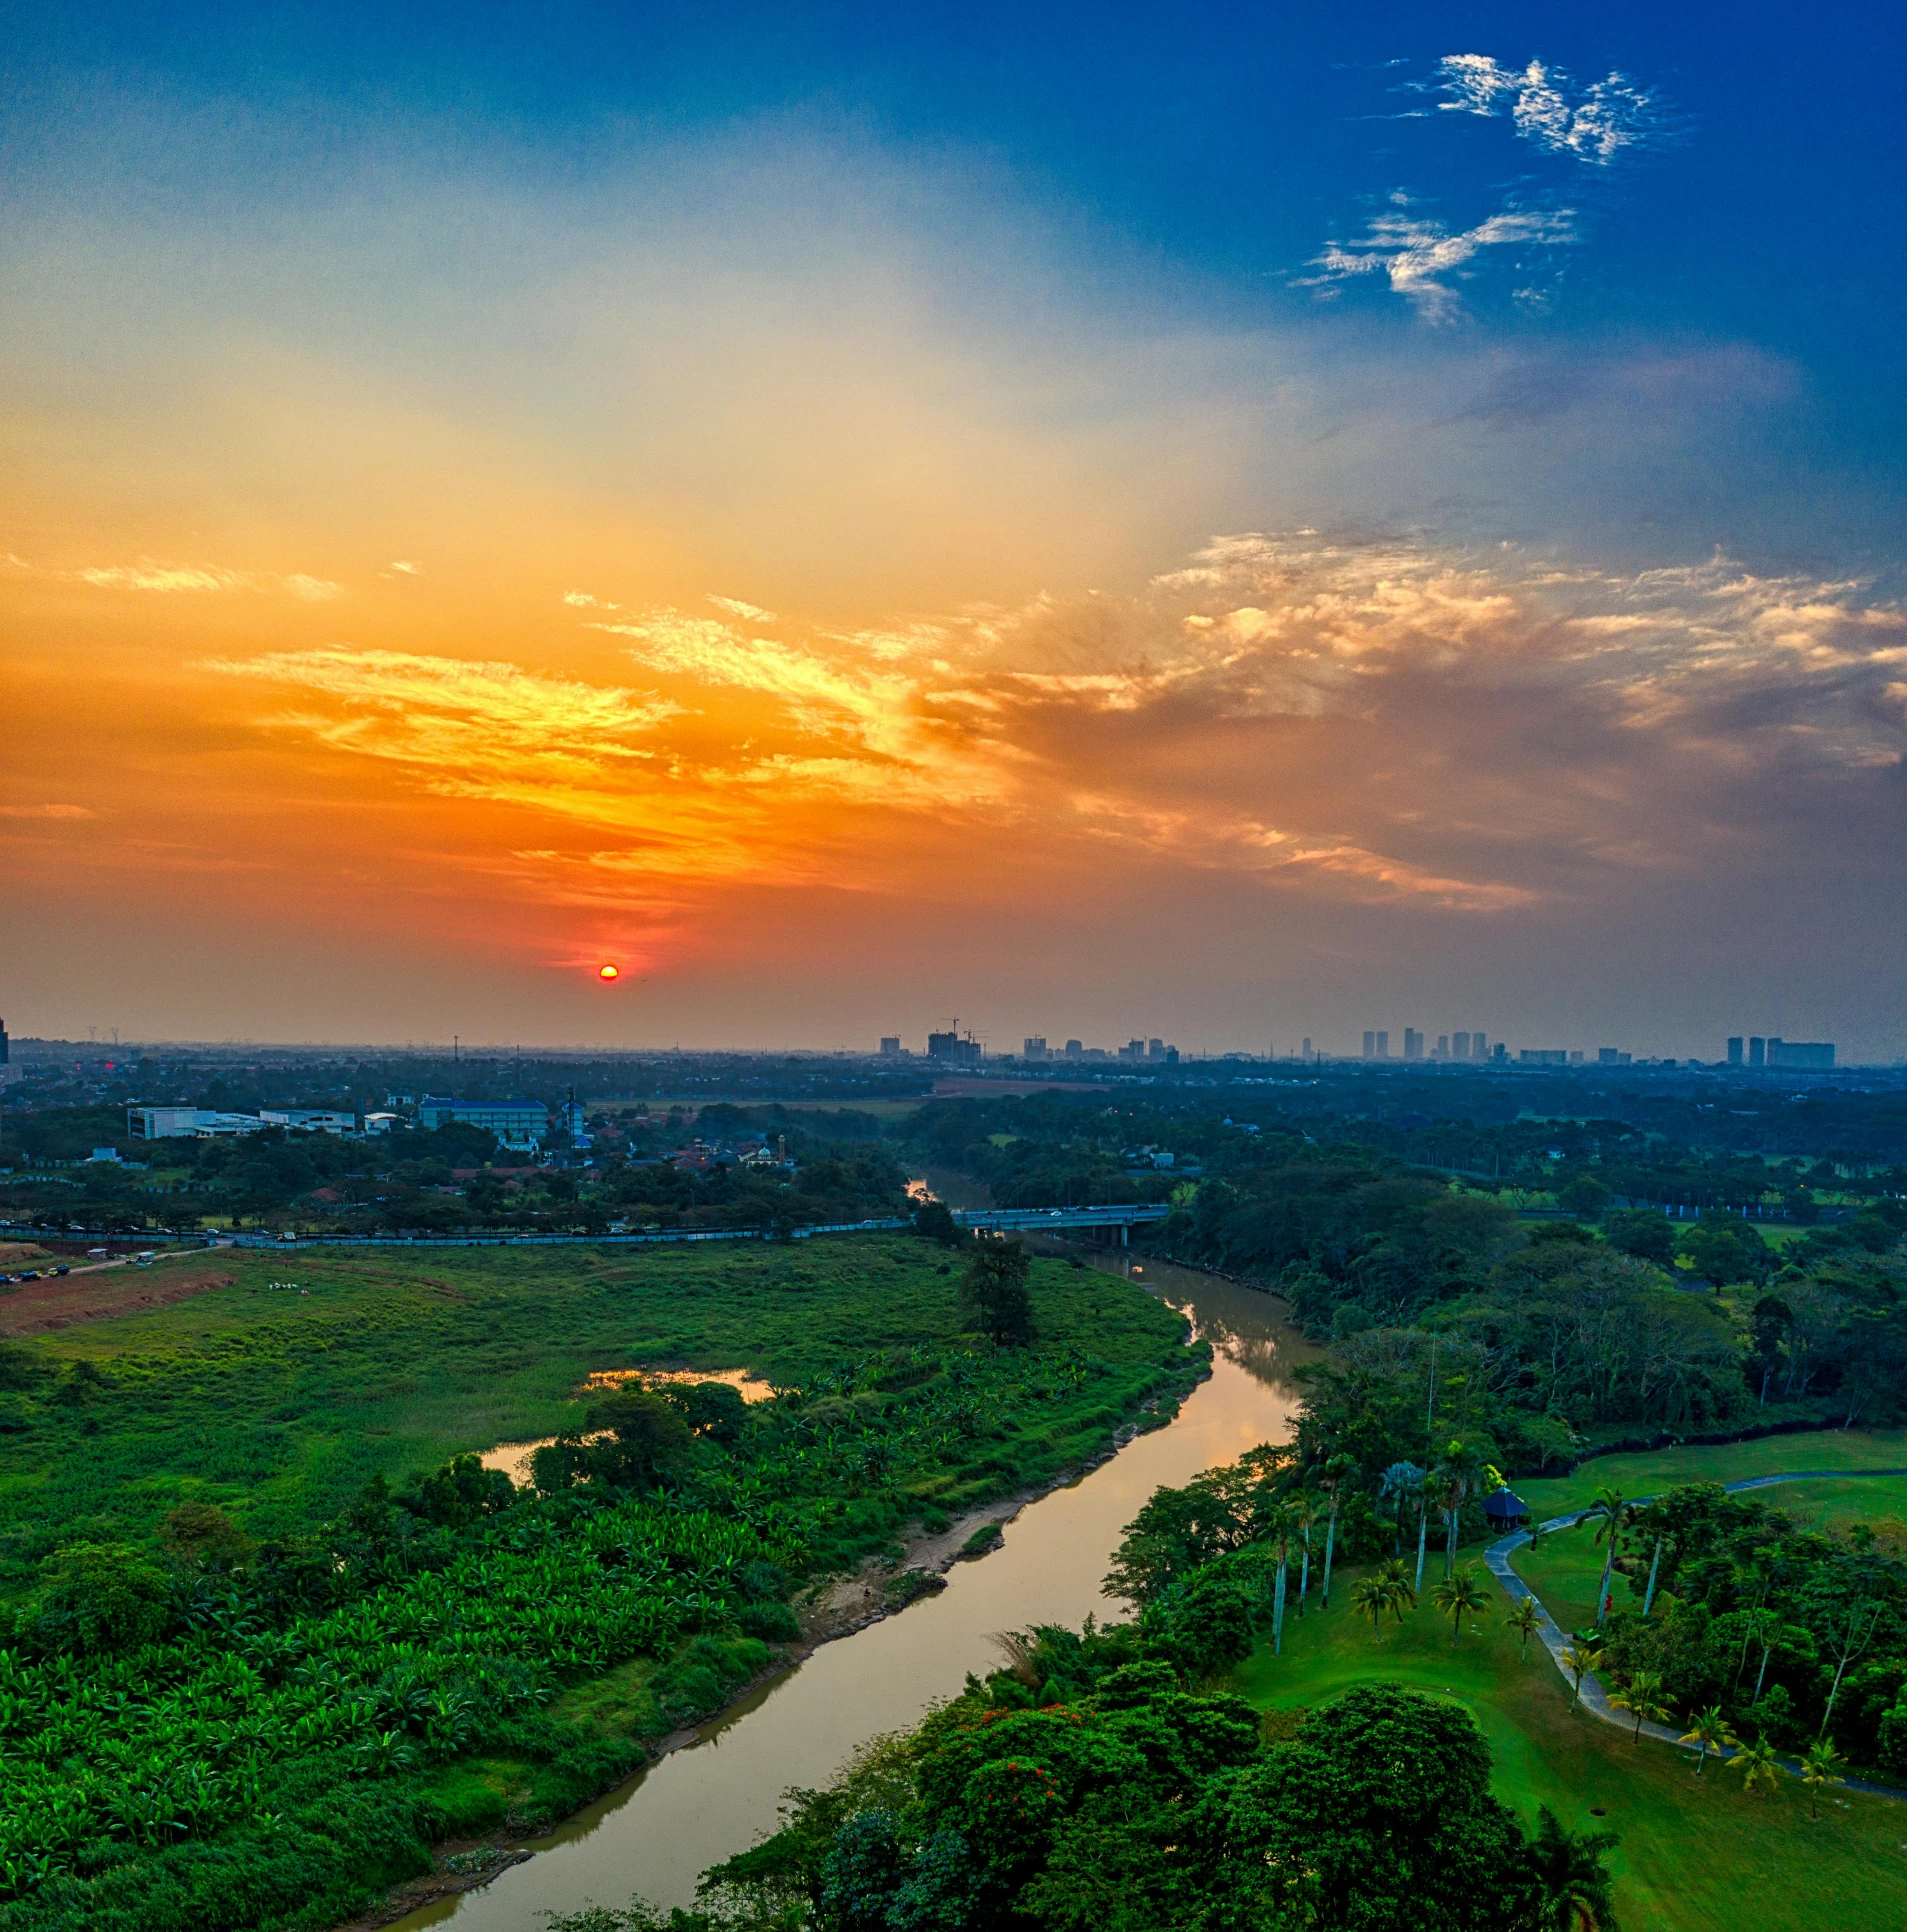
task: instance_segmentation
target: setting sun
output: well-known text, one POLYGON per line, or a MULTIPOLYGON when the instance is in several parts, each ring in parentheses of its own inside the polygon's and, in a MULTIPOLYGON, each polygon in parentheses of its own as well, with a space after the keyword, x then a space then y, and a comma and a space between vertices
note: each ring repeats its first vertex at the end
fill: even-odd
POLYGON ((613 964, 605 964, 599 968, 599 978, 605 982, 614 981, 619 977, 619 968, 613 964))

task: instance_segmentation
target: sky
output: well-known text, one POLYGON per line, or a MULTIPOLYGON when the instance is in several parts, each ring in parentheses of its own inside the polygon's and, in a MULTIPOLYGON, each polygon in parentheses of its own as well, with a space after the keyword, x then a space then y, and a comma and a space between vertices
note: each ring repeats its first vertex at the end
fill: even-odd
POLYGON ((51 6, 9 10, 0 250, 0 1016, 16 1036, 858 1048, 957 1020, 990 1043, 1161 1035, 1192 1051, 1353 1049, 1367 1026, 1715 1058, 1729 1033, 1837 1040, 1845 1061, 1903 1059, 1903 749, 1907 749, 1907 438, 1899 18, 1876 6, 1393 6, 51 6))

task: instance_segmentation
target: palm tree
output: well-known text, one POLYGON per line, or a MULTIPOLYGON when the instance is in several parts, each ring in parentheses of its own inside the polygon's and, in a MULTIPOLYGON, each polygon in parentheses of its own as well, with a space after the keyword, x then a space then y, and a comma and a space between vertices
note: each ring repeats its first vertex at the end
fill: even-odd
POLYGON ((1810 1816, 1818 1819, 1818 1795, 1823 1788, 1843 1782, 1844 1759, 1831 1742, 1818 1741, 1802 1759, 1802 1778, 1810 1793, 1810 1816))
POLYGON ((1690 1731, 1677 1739, 1679 1743, 1696 1743, 1698 1747, 1698 1777, 1704 1769, 1707 1751, 1712 1747, 1719 1755, 1737 1744, 1738 1739, 1724 1719, 1719 1706, 1712 1706, 1707 1710, 1699 1713, 1690 1731))
POLYGON ((1430 1479, 1436 1490, 1439 1507, 1446 1523, 1445 1577, 1449 1578, 1455 1567, 1462 1505, 1484 1466, 1480 1451, 1460 1440, 1452 1440, 1430 1479))
POLYGON ((1504 1620, 1507 1627, 1520 1636, 1520 1661, 1527 1662, 1527 1643, 1540 1625, 1541 1611, 1534 1597, 1527 1594, 1514 1603, 1505 1613, 1504 1620))
POLYGON ((1410 1580, 1404 1562, 1396 1558, 1386 1561, 1378 1573, 1389 1593, 1389 1607, 1400 1626, 1406 1609, 1414 1610, 1418 1603, 1418 1592, 1410 1580))
POLYGON ((1614 1833, 1592 1832, 1576 1836, 1565 1830, 1547 1806, 1539 1807, 1538 1826, 1529 1850, 1530 1864, 1541 1893, 1536 1922, 1543 1932, 1619 1932, 1613 1901, 1613 1881, 1601 1858, 1619 1842, 1614 1833))
POLYGON ((1778 1757, 1774 1746, 1764 1734, 1751 1744, 1742 1744, 1733 1762, 1734 1767, 1744 1770, 1744 1790, 1749 1793, 1775 1790, 1778 1783, 1778 1757))
POLYGON ((1302 1539, 1301 1578, 1298 1611, 1300 1616, 1305 1614, 1308 1598, 1308 1582, 1313 1530, 1321 1514, 1317 1495, 1307 1487, 1298 1491, 1292 1503, 1294 1520, 1302 1539))
POLYGON ((1356 1474, 1359 1466, 1355 1457, 1341 1453, 1327 1460, 1321 1473, 1320 1484, 1329 1501, 1329 1510, 1321 1595, 1321 1609, 1328 1609, 1336 1526, 1338 1518, 1343 1485, 1356 1474))
POLYGON ((1379 1498, 1394 1498, 1394 1555, 1402 1556, 1402 1525, 1407 1499, 1421 1493, 1425 1472, 1407 1459, 1388 1465, 1379 1479, 1379 1498))
POLYGON ((1378 1574, 1361 1579, 1354 1587, 1352 1594, 1352 1607, 1358 1615, 1371 1615, 1375 1641, 1380 1634, 1381 1618, 1385 1610, 1393 1606, 1392 1590, 1387 1580, 1378 1574))
POLYGON ((1564 1669, 1572 1675, 1574 1688, 1572 1699, 1572 1710, 1580 1698, 1581 1685, 1584 1678, 1602 1665, 1604 1653, 1601 1649, 1573 1643, 1561 1653, 1560 1661, 1564 1669))
POLYGON ((1598 1523, 1594 1541, 1601 1544, 1606 1538, 1608 1546, 1596 1601, 1596 1622, 1599 1627, 1606 1618, 1609 1602, 1611 1577, 1622 1530, 1626 1522, 1628 1507, 1619 1490, 1605 1486, 1597 1490, 1595 1502, 1584 1518, 1598 1523))
POLYGON ((1463 1616, 1487 1607, 1488 1595, 1478 1584, 1474 1566, 1466 1563, 1456 1566, 1451 1576, 1435 1585, 1433 1600, 1439 1609, 1453 1618, 1453 1646, 1457 1643, 1463 1616))
POLYGON ((1288 1505, 1275 1508, 1270 1515, 1269 1536, 1277 1560, 1273 1615, 1274 1655, 1281 1655, 1283 1622, 1287 1588, 1288 1565, 1293 1531, 1292 1512, 1288 1505))
POLYGON ((1626 1688, 1610 1694, 1608 1701, 1612 1706, 1632 1712, 1636 1719, 1633 1741, 1639 1743, 1640 1730, 1644 1722, 1668 1722, 1672 1711, 1662 1702, 1663 1680, 1658 1673, 1637 1671, 1626 1688))

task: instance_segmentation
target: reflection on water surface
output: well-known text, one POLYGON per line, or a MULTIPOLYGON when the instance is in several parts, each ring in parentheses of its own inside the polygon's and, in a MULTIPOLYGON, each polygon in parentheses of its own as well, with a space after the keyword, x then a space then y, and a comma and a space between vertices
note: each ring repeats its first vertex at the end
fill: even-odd
MULTIPOLYGON (((1089 1614, 1116 1614, 1099 1587, 1122 1532, 1152 1491, 1290 1434, 1298 1398, 1291 1371, 1317 1353, 1283 1321, 1284 1305, 1269 1296, 1170 1264, 1077 1247, 1066 1251, 1132 1280, 1186 1313, 1215 1352, 1213 1377, 1193 1391, 1170 1426, 1146 1435, 1073 1485, 1036 1500, 1005 1528, 1005 1547, 980 1562, 955 1565, 945 1592, 831 1644, 724 1716, 697 1745, 671 1754, 537 1843, 537 1856, 477 1891, 424 1909, 396 1922, 405 1929, 454 1924, 457 1932, 535 1932, 539 1912, 618 1903, 639 1892, 662 1906, 690 1903, 699 1872, 772 1830, 786 1788, 824 1784, 865 1738, 913 1724, 934 1701, 958 1693, 967 1672, 989 1670, 998 1659, 988 1633, 1044 1622, 1078 1625, 1089 1614)), ((959 1200, 944 1176, 929 1175, 934 1192, 954 1205, 984 1205, 984 1199, 959 1200)))

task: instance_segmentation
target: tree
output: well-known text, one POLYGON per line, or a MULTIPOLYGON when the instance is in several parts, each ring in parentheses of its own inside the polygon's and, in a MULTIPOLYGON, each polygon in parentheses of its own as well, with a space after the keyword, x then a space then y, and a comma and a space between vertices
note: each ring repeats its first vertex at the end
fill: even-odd
MULTIPOLYGON (((1425 1472, 1415 1464, 1407 1460, 1392 1462, 1382 1473, 1379 1483, 1379 1497, 1393 1497, 1395 1517, 1394 1555, 1402 1556, 1402 1525, 1408 1500, 1422 1495, 1425 1472)), ((1418 1575, 1421 1582, 1421 1562, 1418 1575)))
POLYGON ((694 1438, 688 1420, 674 1403, 632 1384, 624 1384, 590 1404, 586 1412, 586 1427, 601 1439, 591 1443, 584 1454, 591 1475, 623 1487, 651 1488, 665 1484, 688 1464, 694 1438))
POLYGON ((1298 1611, 1301 1618, 1307 1609, 1309 1568, 1311 1556, 1312 1535, 1320 1513, 1319 1500, 1314 1491, 1302 1488, 1295 1493, 1292 1505, 1294 1520, 1302 1540, 1301 1573, 1298 1611))
POLYGON ((965 1237, 964 1231, 953 1219, 952 1211, 944 1201, 934 1198, 917 1203, 910 1213, 915 1233, 949 1248, 958 1247, 965 1237))
POLYGON ((1463 1617, 1487 1607, 1488 1594, 1479 1584, 1473 1565, 1465 1563, 1456 1566, 1451 1576, 1437 1584, 1433 1592, 1433 1601, 1442 1612, 1451 1616, 1453 1623, 1453 1646, 1457 1643, 1463 1617))
POLYGON ((1844 1761, 1835 1746, 1826 1740, 1817 1740, 1802 1759, 1802 1778, 1810 1793, 1810 1816, 1818 1819, 1818 1797, 1823 1788, 1844 1782, 1844 1761))
POLYGON ((1638 1671, 1626 1687, 1611 1693, 1608 1700, 1613 1707, 1630 1711, 1636 1720, 1632 1741, 1638 1743, 1643 1722, 1667 1723, 1671 1716, 1671 1710, 1664 1702, 1664 1680, 1658 1672, 1638 1671))
POLYGON ((1724 1719, 1719 1706, 1712 1706, 1698 1714, 1690 1730, 1678 1739, 1679 1744, 1695 1743, 1698 1748, 1697 1776, 1703 1772, 1707 1752, 1713 1748, 1719 1755, 1737 1744, 1738 1739, 1724 1719))
POLYGON ((1601 1859, 1620 1842, 1614 1833, 1593 1831, 1578 1835, 1567 1832, 1547 1806, 1540 1806, 1536 1836, 1527 1851, 1529 1865, 1539 1887, 1536 1922, 1543 1932, 1619 1932, 1613 1897, 1613 1881, 1601 1859))
POLYGON ((1276 1567, 1273 1621, 1274 1655, 1281 1655, 1283 1621, 1286 1597, 1289 1556, 1296 1526, 1293 1513, 1289 1506, 1281 1506, 1273 1514, 1269 1537, 1276 1560, 1276 1567))
POLYGON ((1584 1174, 1569 1182, 1557 1196, 1559 1206, 1583 1220, 1597 1220, 1614 1198, 1611 1188, 1593 1176, 1584 1174))
POLYGON ((50 1647, 88 1654, 132 1648, 154 1640, 173 1618, 172 1580, 137 1549, 125 1545, 77 1543, 42 1561, 43 1580, 31 1603, 31 1619, 41 1639, 50 1647))
POLYGON ((1334 1547, 1343 1486, 1357 1473, 1358 1465, 1355 1458, 1345 1453, 1327 1459, 1320 1477, 1320 1484, 1329 1501, 1329 1511, 1321 1594, 1321 1608, 1328 1610, 1334 1547))
POLYGON ((1443 1458, 1429 1479, 1437 1494, 1440 1510, 1446 1521, 1445 1578, 1451 1577, 1455 1566, 1463 1503, 1478 1482, 1486 1466, 1481 1450, 1460 1440, 1453 1440, 1448 1445, 1443 1458))
POLYGON ((1744 1791, 1748 1793, 1771 1792, 1777 1788, 1779 1768, 1776 1750, 1771 1741, 1764 1734, 1751 1744, 1742 1744, 1732 1764, 1744 1772, 1744 1791))
POLYGON ((1383 1577, 1374 1574, 1359 1580, 1352 1591, 1352 1607, 1357 1614, 1370 1616, 1373 1623, 1374 1642, 1381 1633, 1381 1618, 1386 1609, 1392 1607, 1392 1589, 1383 1577))
POLYGON ((1571 1674, 1573 1682, 1572 1710, 1580 1699, 1581 1687, 1584 1678, 1599 1669, 1604 1660, 1604 1652, 1598 1648, 1579 1643, 1566 1647, 1561 1654, 1560 1661, 1564 1669, 1571 1674))
POLYGON ((506 1472, 485 1468, 478 1456, 466 1453, 447 1461, 418 1484, 413 1504, 416 1513, 437 1524, 456 1528, 511 1505, 515 1488, 506 1472))
MULTIPOLYGON (((1490 1755, 1472 1716, 1461 1707, 1394 1683, 1354 1689, 1314 1712, 1296 1742, 1262 1754, 1250 1767, 1219 1782, 1196 1827, 1179 1810, 1159 1818, 1164 1843, 1216 1842, 1219 1913, 1195 1915, 1198 1924, 1248 1926, 1299 1924, 1323 1927, 1462 1927, 1467 1932, 1506 1932, 1532 1924, 1540 1888, 1515 1816, 1489 1791, 1490 1755)), ((1181 1926, 1195 1922, 1193 1911, 1105 1914, 1096 1923, 1181 1926)))
POLYGON ((1675 1227, 1663 1214, 1647 1210, 1627 1210, 1606 1214, 1603 1223, 1605 1237, 1609 1245, 1625 1255, 1667 1267, 1674 1256, 1675 1227))
POLYGON ((1533 1595, 1526 1595, 1515 1601, 1505 1613, 1504 1622, 1508 1628, 1518 1634, 1520 1643, 1520 1661, 1527 1662, 1527 1644, 1539 1626, 1542 1612, 1533 1595))
POLYGON ((998 1346, 1022 1346, 1034 1340, 1031 1302, 1027 1284, 1031 1260, 1021 1242, 984 1238, 976 1245, 962 1281, 962 1302, 974 1324, 998 1346))
POLYGON ((1597 1489, 1595 1501, 1584 1516, 1597 1524, 1594 1541, 1600 1544, 1607 1540, 1607 1549, 1596 1601, 1596 1621, 1599 1627, 1607 1618, 1610 1599, 1610 1583, 1621 1534, 1627 1520, 1628 1506, 1619 1490, 1606 1486, 1597 1489))

